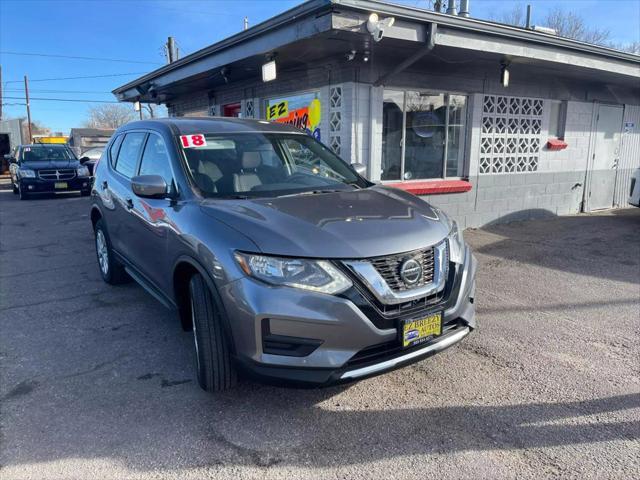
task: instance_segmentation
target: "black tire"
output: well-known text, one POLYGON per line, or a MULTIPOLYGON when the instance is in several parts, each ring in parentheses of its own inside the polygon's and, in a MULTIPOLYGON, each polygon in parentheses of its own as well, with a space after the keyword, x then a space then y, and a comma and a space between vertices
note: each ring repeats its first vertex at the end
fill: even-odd
POLYGON ((106 283, 113 285, 121 284, 130 281, 130 277, 126 272, 122 264, 116 258, 113 252, 111 241, 102 219, 99 219, 96 223, 94 228, 96 252, 97 256, 99 270, 102 278, 106 283))
POLYGON ((20 186, 18 190, 20 200, 28 200, 30 197, 28 193, 24 191, 20 186))
POLYGON ((223 329, 224 313, 217 307, 211 292, 200 274, 195 274, 191 279, 189 285, 191 308, 191 314, 195 347, 197 377, 199 384, 206 392, 218 392, 230 389, 237 383, 237 374, 231 356, 229 341, 223 329))

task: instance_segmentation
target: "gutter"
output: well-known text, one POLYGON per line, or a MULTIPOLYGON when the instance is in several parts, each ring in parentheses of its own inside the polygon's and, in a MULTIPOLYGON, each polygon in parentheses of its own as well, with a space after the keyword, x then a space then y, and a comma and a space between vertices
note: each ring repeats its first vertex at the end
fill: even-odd
POLYGON ((565 48, 630 62, 640 64, 640 55, 620 51, 613 49, 541 32, 529 30, 525 28, 506 25, 494 22, 423 10, 419 8, 389 3, 378 0, 329 0, 331 4, 353 10, 369 13, 373 12, 386 16, 393 16, 408 21, 432 23, 436 23, 441 27, 449 27, 457 29, 498 36, 551 46, 565 48))

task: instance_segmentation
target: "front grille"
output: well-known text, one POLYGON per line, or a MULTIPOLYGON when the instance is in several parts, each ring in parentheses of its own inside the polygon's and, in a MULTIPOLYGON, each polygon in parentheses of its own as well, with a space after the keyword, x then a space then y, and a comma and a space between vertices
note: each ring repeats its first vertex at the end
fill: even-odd
POLYGON ((46 170, 42 170, 38 171, 38 175, 40 179, 49 181, 68 180, 73 179, 76 175, 76 169, 57 169, 59 170, 51 169, 46 170))
MULTIPOLYGON (((354 303, 377 328, 384 329, 397 328, 397 321, 400 319, 416 317, 423 312, 439 309, 446 310, 452 307, 457 297, 462 275, 457 275, 457 268, 449 268, 447 272, 447 279, 444 290, 434 295, 395 305, 387 305, 379 302, 371 292, 353 275, 354 287, 339 295, 354 303)), ((347 269, 343 270, 348 273, 347 269)))
POLYGON ((432 282, 434 275, 434 247, 429 248, 406 253, 375 258, 370 260, 371 263, 386 282, 391 289, 395 291, 402 291, 421 287, 432 282), (415 283, 408 285, 402 280, 400 273, 403 263, 409 259, 415 259, 422 266, 422 277, 415 283))

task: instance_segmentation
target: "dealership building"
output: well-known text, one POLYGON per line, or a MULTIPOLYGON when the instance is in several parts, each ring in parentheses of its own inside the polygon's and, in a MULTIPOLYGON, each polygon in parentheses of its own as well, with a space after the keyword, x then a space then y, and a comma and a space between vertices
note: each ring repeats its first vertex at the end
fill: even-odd
POLYGON ((437 12, 373 0, 311 0, 273 18, 165 66, 114 90, 119 101, 165 103, 171 116, 235 116, 290 123, 308 131, 347 161, 366 164, 368 178, 418 194, 444 209, 466 227, 548 215, 559 215, 627 206, 631 173, 640 166, 640 56, 559 37, 550 30, 533 26, 522 28, 472 18, 467 11, 468 2, 461 2, 464 11, 437 12))

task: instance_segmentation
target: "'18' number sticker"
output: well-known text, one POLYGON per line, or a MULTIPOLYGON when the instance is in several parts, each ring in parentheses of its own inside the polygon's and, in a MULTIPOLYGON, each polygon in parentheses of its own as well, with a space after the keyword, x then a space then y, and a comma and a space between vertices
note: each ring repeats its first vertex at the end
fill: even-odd
POLYGON ((207 145, 206 140, 203 134, 195 134, 193 135, 183 135, 180 137, 183 148, 191 148, 206 147, 207 145))

